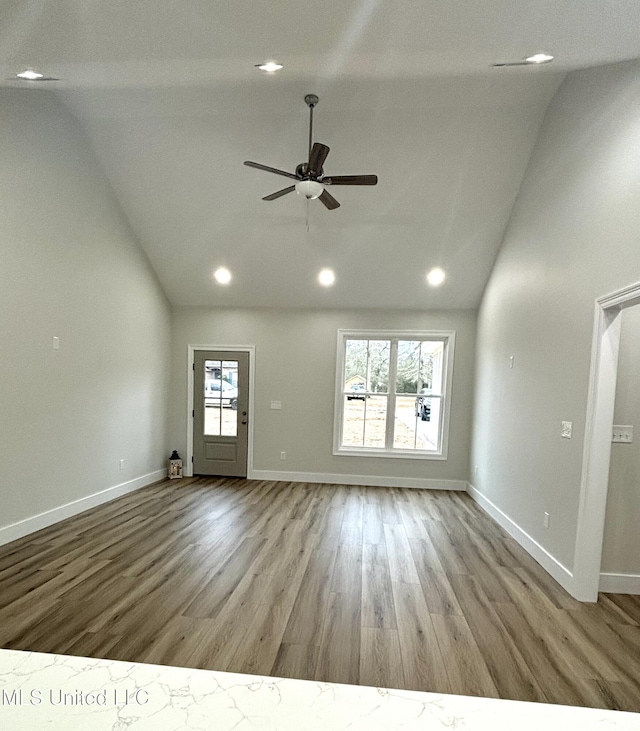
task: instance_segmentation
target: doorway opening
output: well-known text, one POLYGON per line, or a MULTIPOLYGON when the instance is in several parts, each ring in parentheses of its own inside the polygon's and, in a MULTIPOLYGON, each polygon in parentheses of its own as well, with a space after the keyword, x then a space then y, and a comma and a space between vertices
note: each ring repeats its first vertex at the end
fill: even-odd
POLYGON ((574 565, 574 596, 581 601, 596 602, 599 591, 611 453, 611 447, 621 330, 621 313, 624 309, 640 305, 640 282, 596 300, 595 309, 591 361, 578 519, 574 565))

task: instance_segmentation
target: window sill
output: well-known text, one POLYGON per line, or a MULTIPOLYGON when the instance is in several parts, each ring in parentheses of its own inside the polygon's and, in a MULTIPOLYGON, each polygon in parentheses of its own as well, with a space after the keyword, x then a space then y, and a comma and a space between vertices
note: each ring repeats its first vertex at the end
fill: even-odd
POLYGON ((366 457, 403 459, 436 460, 443 461, 447 459, 447 456, 441 452, 429 451, 420 452, 414 450, 408 451, 358 448, 334 448, 333 452, 333 456, 366 457))

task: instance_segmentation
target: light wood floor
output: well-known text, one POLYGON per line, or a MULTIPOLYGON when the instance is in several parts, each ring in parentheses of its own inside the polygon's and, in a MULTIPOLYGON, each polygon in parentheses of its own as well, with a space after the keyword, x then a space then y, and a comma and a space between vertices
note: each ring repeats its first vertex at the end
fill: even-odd
POLYGON ((0 548, 0 643, 1 647, 328 681, 640 711, 640 597, 602 594, 597 605, 580 604, 573 599, 463 493, 204 478, 156 484, 0 548))

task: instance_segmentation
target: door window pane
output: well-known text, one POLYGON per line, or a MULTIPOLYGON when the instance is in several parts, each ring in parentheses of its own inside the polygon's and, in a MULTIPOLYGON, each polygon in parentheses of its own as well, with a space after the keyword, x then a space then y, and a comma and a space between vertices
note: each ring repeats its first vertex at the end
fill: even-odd
POLYGON ((238 378, 238 361, 226 361, 226 360, 222 362, 222 379, 231 385, 237 388, 238 378))
POLYGON ((209 436, 237 436, 238 374, 238 361, 204 360, 204 435, 209 436))
POLYGON ((208 436, 217 436, 221 434, 221 401, 222 403, 221 385, 222 363, 220 360, 204 360, 204 434, 208 436))
POLYGON ((221 434, 224 436, 237 436, 238 398, 238 361, 223 361, 222 368, 221 392, 222 406, 222 427, 221 434))

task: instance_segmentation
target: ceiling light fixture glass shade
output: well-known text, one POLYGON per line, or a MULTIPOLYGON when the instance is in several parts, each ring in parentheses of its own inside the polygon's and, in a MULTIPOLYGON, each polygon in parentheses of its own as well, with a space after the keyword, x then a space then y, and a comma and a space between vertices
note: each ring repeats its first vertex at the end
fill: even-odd
POLYGON ((297 193, 307 199, 317 199, 324 191, 324 185, 316 181, 308 180, 301 180, 294 185, 297 193))
POLYGON ((551 55, 543 53, 537 53, 526 58, 525 60, 527 63, 536 64, 546 63, 551 61, 555 58, 551 55))

